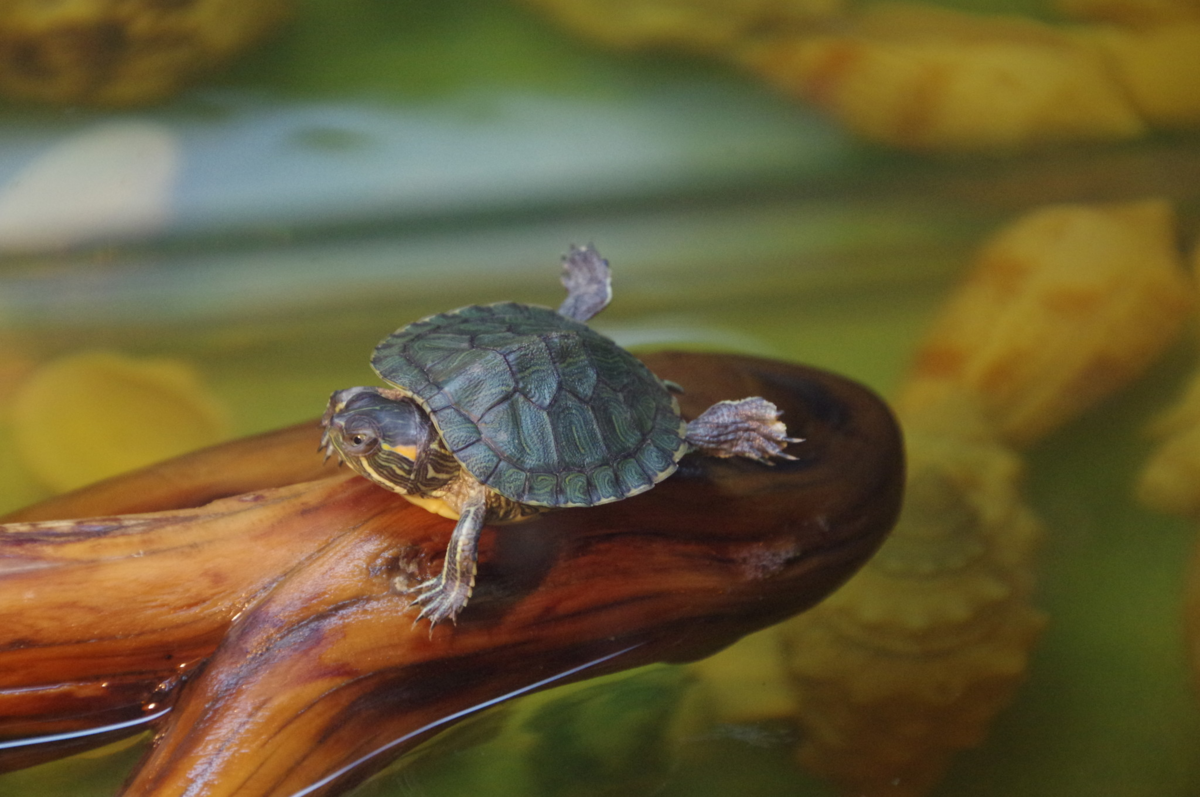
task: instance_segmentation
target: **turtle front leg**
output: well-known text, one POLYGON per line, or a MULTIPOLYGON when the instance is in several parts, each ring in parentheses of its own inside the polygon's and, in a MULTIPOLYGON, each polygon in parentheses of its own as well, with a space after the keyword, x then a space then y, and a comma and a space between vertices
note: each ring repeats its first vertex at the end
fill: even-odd
POLYGON ((477 566, 477 548, 480 534, 486 518, 486 490, 481 485, 464 500, 459 518, 448 545, 442 570, 438 576, 404 591, 415 594, 411 604, 423 606, 415 622, 428 617, 431 631, 439 622, 448 619, 454 622, 470 598, 475 582, 477 566))
POLYGON ((724 457, 738 456, 766 462, 773 458, 796 459, 782 450, 790 443, 802 442, 800 438, 788 438, 785 424, 779 420, 780 412, 772 402, 760 397, 752 397, 736 401, 723 401, 713 405, 698 417, 687 424, 685 439, 691 448, 709 456, 724 457))
POLYGON ((559 314, 580 322, 585 322, 598 313, 610 302, 612 296, 611 281, 611 271, 607 262, 594 247, 589 245, 582 247, 572 246, 568 254, 563 259, 562 283, 569 293, 558 309, 559 314))

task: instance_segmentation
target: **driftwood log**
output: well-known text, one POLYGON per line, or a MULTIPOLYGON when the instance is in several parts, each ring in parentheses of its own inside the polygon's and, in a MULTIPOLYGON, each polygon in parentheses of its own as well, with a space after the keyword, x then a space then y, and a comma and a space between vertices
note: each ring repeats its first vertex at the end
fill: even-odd
POLYGON ((420 741, 473 712, 514 694, 653 662, 693 660, 814 604, 846 579, 873 553, 896 518, 903 486, 903 447, 893 417, 875 395, 846 379, 812 369, 746 357, 666 353, 645 357, 653 371, 688 388, 681 402, 689 418, 716 400, 760 394, 780 405, 791 433, 805 440, 790 449, 799 459, 776 466, 688 457, 678 473, 645 495, 602 507, 549 513, 527 523, 485 530, 476 595, 456 625, 414 625, 407 598, 395 588, 438 568, 452 523, 320 460, 315 422, 219 446, 15 512, 0 527, 0 770, 22 767, 155 727, 157 738, 121 793, 130 797, 331 795, 344 792, 420 741))

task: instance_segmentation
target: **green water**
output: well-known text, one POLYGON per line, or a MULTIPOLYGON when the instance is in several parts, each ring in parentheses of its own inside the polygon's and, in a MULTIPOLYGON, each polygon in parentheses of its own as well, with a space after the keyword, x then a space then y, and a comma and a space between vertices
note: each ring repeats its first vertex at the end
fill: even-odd
MULTIPOLYGON (((982 236, 1027 208, 1058 200, 1121 200, 1161 194, 1179 202, 1186 236, 1195 237, 1200 196, 1193 181, 1200 141, 1180 135, 1130 146, 1070 147, 1018 157, 919 158, 885 153, 847 140, 817 117, 718 67, 680 56, 623 57, 575 43, 527 11, 493 0, 454 3, 308 0, 293 28, 233 72, 163 108, 120 114, 0 108, 0 180, 11 180, 31 158, 74 137, 113 123, 151 124, 177 144, 184 160, 166 220, 148 234, 0 258, 0 353, 16 350, 36 362, 93 347, 185 359, 230 410, 234 434, 247 434, 317 416, 331 390, 372 380, 366 358, 380 336, 422 315, 473 302, 512 299, 555 305, 557 256, 572 241, 595 241, 616 269, 616 299, 595 326, 632 346, 736 350, 802 361, 843 372, 887 394, 897 385, 915 341, 982 236)), ((1141 433, 1146 419, 1172 399, 1195 357, 1194 347, 1180 343, 1140 382, 1031 450, 1027 494, 1049 528, 1038 567, 1038 603, 1052 618, 1015 703, 998 717, 984 746, 961 754, 936 795, 1178 797, 1200 794, 1200 702, 1189 688, 1180 629, 1181 585, 1196 529, 1139 508, 1130 497, 1132 481, 1151 447, 1141 433)), ((680 740, 668 733, 688 686, 682 669, 658 668, 543 697, 471 724, 360 789, 363 795, 545 794, 730 795, 773 797, 831 793, 792 764, 793 732, 784 727, 710 728, 680 740)), ((136 747, 0 776, 0 794, 75 797, 113 794, 140 753, 136 747)), ((6 417, 0 419, 0 511, 47 495, 20 465, 6 417)))
MULTIPOLYGON (((1181 579, 1195 532, 1186 523, 1155 516, 1131 502, 1129 488, 1149 447, 1139 431, 1146 418, 1174 395, 1194 353, 1181 344, 1139 384, 1044 442, 1031 452, 1028 494, 1050 527, 1039 567, 1039 603, 1052 618, 1015 705, 998 717, 987 744, 960 756, 938 795, 1190 795, 1200 790, 1200 710, 1187 682, 1179 625, 1181 579)), ((369 380, 365 356, 381 333, 427 311, 480 299, 509 297, 553 302, 553 267, 536 283, 514 281, 495 294, 473 283, 423 296, 296 315, 155 328, 116 327, 41 332, 36 338, 47 352, 103 343, 131 353, 179 356, 197 365, 217 396, 232 408, 237 432, 251 432, 317 415, 330 389, 369 380)), ((793 290, 709 295, 693 284, 679 303, 668 285, 671 267, 624 274, 623 285, 599 326, 620 338, 664 345, 735 348, 814 363, 848 374, 886 393, 896 383, 914 341, 947 286, 937 277, 915 274, 885 288, 799 287, 793 290)), ((553 778, 557 763, 572 760, 563 750, 565 729, 579 725, 595 736, 631 723, 651 726, 645 733, 664 735, 683 676, 646 675, 617 681, 614 688, 574 697, 541 719, 542 754, 480 732, 451 738, 412 764, 362 787, 368 795, 475 794, 486 785, 490 794, 575 794, 553 778), (664 702, 656 716, 644 717, 645 699, 618 700, 644 678, 664 702)), ((827 788, 794 769, 788 752, 794 735, 771 728, 733 734, 715 728, 682 744, 664 741, 649 760, 617 758, 601 780, 624 794, 717 795, 827 794, 827 788)), ((0 794, 111 795, 129 769, 134 751, 108 757, 78 759, 0 777, 0 794)), ((37 495, 26 478, 6 482, 3 504, 11 507, 37 495)), ((16 467, 6 451, 4 469, 16 467)))

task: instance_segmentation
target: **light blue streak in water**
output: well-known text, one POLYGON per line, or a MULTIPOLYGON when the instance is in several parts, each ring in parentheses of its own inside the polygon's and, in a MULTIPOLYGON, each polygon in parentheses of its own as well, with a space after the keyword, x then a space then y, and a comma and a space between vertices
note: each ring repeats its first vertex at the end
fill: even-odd
POLYGON ((326 786, 373 758, 421 734, 527 693, 554 682, 558 681, 625 654, 641 646, 639 643, 567 670, 474 706, 469 707, 432 722, 393 741, 352 762, 302 790, 293 793, 290 797, 305 797, 326 786))
POLYGON ((720 186, 737 189, 790 176, 798 180, 829 173, 854 155, 844 142, 801 109, 767 93, 746 92, 744 87, 677 79, 624 95, 577 97, 519 91, 465 91, 424 103, 393 104, 367 101, 294 101, 242 91, 213 90, 193 92, 193 102, 136 113, 41 117, 0 129, 0 187, 36 158, 67 141, 115 122, 139 122, 159 126, 176 140, 183 166, 169 201, 172 217, 163 233, 224 234, 238 230, 462 216, 678 193, 720 186))
POLYGON ((150 723, 168 714, 172 710, 168 707, 152 714, 123 722, 76 731, 0 742, 0 750, 32 746, 76 739, 80 739, 109 732, 132 728, 150 723))
MULTIPOLYGON (((559 673, 485 702, 459 711, 432 722, 381 747, 333 773, 303 790, 295 793, 291 797, 303 797, 330 783, 371 759, 423 733, 565 678, 623 655, 641 646, 639 643, 559 673)), ((126 721, 82 730, 0 742, 0 750, 19 748, 72 740, 145 725, 165 716, 172 710, 168 707, 149 715, 126 721)))

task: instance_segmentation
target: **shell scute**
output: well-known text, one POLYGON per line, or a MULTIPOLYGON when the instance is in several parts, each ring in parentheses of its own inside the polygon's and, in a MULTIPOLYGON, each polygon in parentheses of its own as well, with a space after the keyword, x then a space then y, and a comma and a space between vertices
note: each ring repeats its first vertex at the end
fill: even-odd
POLYGON ((455 453, 462 462, 462 457, 458 452, 467 447, 472 445, 481 440, 482 436, 477 425, 464 415, 456 408, 452 406, 447 406, 433 413, 433 418, 448 448, 455 453))
POLYGON ((595 338, 586 338, 582 341, 584 350, 599 380, 615 387, 620 388, 627 386, 639 375, 637 371, 630 368, 631 355, 597 335, 595 338))
POLYGON ((466 350, 455 351, 443 357, 426 361, 423 367, 424 372, 431 381, 447 389, 451 383, 470 375, 480 375, 503 379, 507 367, 503 356, 497 352, 487 349, 474 348, 466 350))
POLYGON ((632 397, 632 405, 635 427, 642 436, 648 436, 654 431, 659 414, 660 402, 655 400, 655 396, 642 393, 632 397))
MULTIPOLYGON (((496 324, 494 318, 491 323, 491 328, 486 332, 473 334, 473 344, 477 347, 502 352, 511 347, 515 340, 521 340, 524 336, 514 336, 514 330, 505 330, 496 331, 496 324)), ((467 325, 463 324, 459 327, 464 333, 468 333, 467 325)))
POLYGON ((413 394, 424 401, 429 402, 436 396, 441 395, 441 390, 439 386, 431 382, 425 382, 421 387, 410 390, 413 394))
MULTIPOLYGON (((440 390, 437 390, 425 403, 425 407, 430 413, 435 413, 445 408, 453 406, 450 397, 440 390)), ((436 385, 432 385, 436 390, 436 385)))
POLYGON ((550 417, 518 393, 510 400, 496 406, 481 419, 481 423, 485 424, 487 440, 493 448, 502 454, 505 459, 522 470, 554 473, 560 470, 560 458, 550 417))
POLYGON ((573 468, 582 469, 594 464, 599 456, 606 454, 608 450, 594 415, 588 407, 572 396, 564 393, 554 404, 549 413, 552 427, 555 431, 559 454, 565 464, 573 468))
POLYGON ((563 475, 560 479, 560 484, 562 492, 563 503, 570 505, 583 506, 590 504, 590 493, 587 476, 579 472, 570 472, 563 475))
POLYGON ((465 335, 486 334, 498 331, 495 319, 499 315, 512 315, 511 303, 499 305, 476 305, 465 307, 432 318, 443 325, 448 320, 452 322, 455 333, 465 335))
POLYGON ((605 465, 597 468, 590 474, 591 495, 592 503, 597 504, 618 500, 623 496, 619 487, 614 470, 609 466, 605 465))
POLYGON ((559 500, 558 493, 558 479, 556 475, 545 473, 530 473, 528 479, 528 483, 526 495, 528 503, 552 506, 558 504, 559 500))
POLYGON ((674 470, 675 460, 650 440, 639 450, 636 457, 645 470, 654 473, 662 473, 674 470))
POLYGON ((423 370, 405 356, 400 345, 389 345, 390 338, 377 346, 371 362, 378 373, 386 379, 389 383, 420 396, 431 388, 434 394, 440 389, 431 383, 423 370))
POLYGON ((577 335, 559 334, 548 334, 542 338, 560 377, 562 387, 583 401, 591 400, 597 382, 597 373, 587 355, 580 339, 577 335))
POLYGON ((549 408, 560 392, 560 378, 556 367, 544 342, 538 337, 523 339, 520 345, 508 347, 504 353, 515 376, 518 390, 535 405, 544 410, 549 408))
POLYGON ((469 339, 459 334, 449 334, 442 330, 436 328, 428 332, 413 336, 406 336, 410 339, 401 349, 404 355, 410 359, 427 364, 437 361, 443 357, 452 353, 470 351, 472 347, 469 339))
POLYGON ((679 417, 676 424, 673 428, 665 424, 657 424, 650 436, 651 441, 659 448, 665 452, 670 452, 674 460, 679 458, 680 440, 686 433, 686 423, 679 417))
POLYGON ((490 356, 477 358, 467 367, 455 372, 449 372, 443 379, 431 370, 431 377, 435 383, 440 384, 444 395, 471 420, 477 423, 491 409, 505 402, 516 391, 516 383, 500 355, 494 352, 483 351, 490 356))
POLYGON ((610 443, 610 450, 629 451, 635 450, 642 439, 642 432, 636 425, 636 420, 630 412, 619 394, 607 385, 599 385, 589 406, 597 423, 602 437, 610 443))
POLYGON ((634 458, 626 458, 619 461, 616 465, 616 470, 619 484, 624 495, 633 495, 643 492, 651 487, 653 483, 634 458))
POLYGON ((466 309, 482 316, 494 317, 498 316, 510 320, 517 317, 533 315, 532 311, 538 311, 547 309, 516 302, 498 302, 488 305, 476 305, 466 309))
POLYGON ((488 483, 502 495, 521 494, 526 492, 529 475, 525 472, 507 462, 500 460, 488 483))
POLYGON ((471 472, 485 474, 481 479, 491 479, 502 463, 498 454, 482 441, 477 441, 453 453, 459 462, 471 472))

